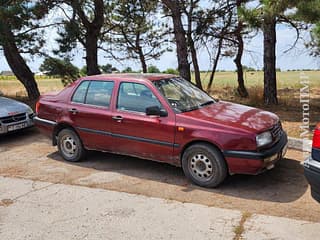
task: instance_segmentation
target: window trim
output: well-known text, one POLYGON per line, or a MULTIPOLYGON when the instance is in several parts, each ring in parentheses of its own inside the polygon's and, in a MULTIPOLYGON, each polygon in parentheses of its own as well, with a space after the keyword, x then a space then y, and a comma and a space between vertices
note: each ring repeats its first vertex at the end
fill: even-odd
POLYGON ((114 92, 113 94, 116 85, 114 80, 83 80, 81 82, 73 93, 71 99, 71 103, 80 105, 84 106, 88 106, 101 109, 108 109, 112 108, 110 106, 112 102, 112 98, 114 94, 114 92), (92 82, 111 82, 113 83, 113 87, 111 93, 109 104, 109 106, 107 106, 95 105, 86 103, 87 97, 88 92, 92 82), (85 95, 84 102, 74 102, 73 99, 74 95, 78 89, 84 82, 89 82, 89 83, 86 90, 85 95))
POLYGON ((83 103, 85 102, 88 90, 91 83, 91 81, 89 80, 85 80, 81 81, 81 82, 74 91, 71 97, 70 101, 71 103, 80 104, 85 104, 83 103), (73 101, 74 96, 79 88, 80 88, 81 85, 85 83, 86 82, 88 82, 88 85, 85 92, 84 101, 84 102, 77 102, 73 101))
MULTIPOLYGON (((163 108, 164 108, 163 105, 159 99, 154 93, 150 87, 143 83, 134 82, 126 81, 121 81, 119 84, 117 95, 116 103, 115 106, 115 110, 121 112, 130 113, 135 114, 141 116, 147 116, 145 112, 136 111, 123 109, 118 108, 118 103, 120 94, 121 86, 122 84, 129 83, 135 85, 133 84, 138 84, 143 86, 147 88, 153 95, 157 100, 162 107, 163 108)), ((135 87, 133 85, 134 90, 136 91, 135 87)))

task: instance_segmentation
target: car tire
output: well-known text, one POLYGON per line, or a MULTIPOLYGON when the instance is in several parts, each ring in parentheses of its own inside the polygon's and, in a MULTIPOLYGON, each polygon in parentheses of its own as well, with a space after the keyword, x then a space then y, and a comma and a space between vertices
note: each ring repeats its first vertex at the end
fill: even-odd
POLYGON ((59 152, 63 158, 67 161, 73 162, 77 162, 83 160, 85 156, 85 150, 81 141, 77 134, 72 130, 70 129, 62 129, 58 134, 57 143, 59 152))
POLYGON ((185 176, 196 184, 203 187, 216 187, 223 182, 227 175, 227 165, 223 156, 219 150, 212 146, 208 144, 194 144, 187 148, 183 154, 182 159, 182 166, 185 176))

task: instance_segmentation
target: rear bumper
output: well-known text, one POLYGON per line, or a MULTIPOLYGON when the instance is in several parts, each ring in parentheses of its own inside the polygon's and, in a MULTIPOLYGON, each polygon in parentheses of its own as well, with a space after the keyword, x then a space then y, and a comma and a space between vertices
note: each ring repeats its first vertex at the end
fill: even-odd
POLYGON ((34 122, 36 127, 45 135, 51 139, 52 139, 53 133, 55 128, 57 124, 56 122, 40 118, 37 116, 35 117, 34 118, 34 122))
POLYGON ((320 202, 320 162, 316 161, 310 157, 303 162, 304 172, 305 176, 311 187, 311 194, 314 199, 319 202, 320 202))
POLYGON ((244 174, 258 174, 265 171, 273 168, 276 162, 282 159, 286 153, 288 141, 286 133, 284 132, 279 141, 273 146, 269 149, 257 152, 258 151, 223 151, 224 155, 229 167, 229 172, 235 174, 239 173, 244 174))

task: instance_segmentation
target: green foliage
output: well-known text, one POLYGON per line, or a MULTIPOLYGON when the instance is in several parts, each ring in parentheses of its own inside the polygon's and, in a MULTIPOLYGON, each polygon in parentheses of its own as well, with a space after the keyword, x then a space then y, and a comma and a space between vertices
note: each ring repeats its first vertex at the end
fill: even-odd
POLYGON ((79 70, 80 76, 86 76, 87 74, 87 66, 85 65, 79 70))
POLYGON ((40 71, 46 72, 47 75, 51 76, 60 77, 63 84, 65 86, 74 81, 79 77, 79 69, 71 63, 69 59, 65 59, 63 60, 55 58, 49 57, 44 60, 44 61, 40 67, 40 71))
POLYGON ((296 16, 297 20, 301 20, 306 22, 309 23, 314 24, 312 29, 310 32, 311 37, 311 41, 305 45, 311 49, 311 55, 316 56, 320 56, 320 1, 318 0, 310 0, 307 5, 304 1, 300 2, 297 7, 297 11, 296 16))
POLYGON ((131 67, 129 67, 125 68, 122 72, 123 73, 133 73, 134 72, 131 67))
POLYGON ((122 60, 128 58, 140 60, 143 69, 146 64, 146 62, 152 59, 158 59, 165 51, 169 50, 167 43, 168 39, 164 37, 167 30, 167 27, 160 22, 157 15, 159 1, 151 0, 152 1, 142 0, 116 0, 115 9, 113 13, 113 25, 114 27, 111 34, 106 36, 105 41, 112 42, 110 52, 117 51, 117 55, 111 55, 118 60, 122 60))
POLYGON ((177 69, 169 68, 167 70, 163 71, 163 73, 168 74, 179 75, 179 71, 177 69))
POLYGON ((72 50, 78 48, 80 43, 84 48, 85 51, 89 44, 93 44, 92 42, 88 42, 88 36, 93 35, 97 37, 97 48, 101 47, 105 41, 105 35, 110 32, 112 26, 110 20, 111 20, 115 4, 114 1, 106 1, 100 0, 95 1, 87 0, 79 1, 61 0, 59 4, 67 4, 72 10, 67 12, 58 30, 58 37, 56 40, 58 44, 58 48, 53 52, 62 57, 72 57, 73 53, 72 50))
POLYGON ((252 72, 257 71, 255 68, 251 67, 250 67, 243 65, 243 71, 252 72))
POLYGON ((8 31, 14 32, 14 41, 18 48, 20 52, 33 54, 38 53, 44 44, 43 34, 43 30, 41 28, 41 22, 37 20, 41 20, 48 12, 51 6, 50 1, 43 1, 21 0, 12 1, 6 0, 2 0, 0 3, 0 45, 4 46, 3 45, 7 42, 12 40, 8 34, 8 31))
POLYGON ((156 66, 152 65, 148 67, 148 73, 160 73, 160 71, 156 66))
POLYGON ((107 73, 118 72, 120 71, 115 67, 112 66, 112 64, 108 64, 100 66, 101 70, 102 68, 103 73, 107 73))

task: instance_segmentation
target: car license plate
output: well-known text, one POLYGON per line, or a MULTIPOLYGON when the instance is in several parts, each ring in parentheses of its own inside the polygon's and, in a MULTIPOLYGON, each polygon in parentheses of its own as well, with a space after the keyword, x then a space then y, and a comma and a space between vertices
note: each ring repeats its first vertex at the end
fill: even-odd
POLYGON ((26 127, 28 125, 26 123, 22 123, 20 124, 12 125, 8 126, 8 131, 13 131, 21 129, 26 127))

